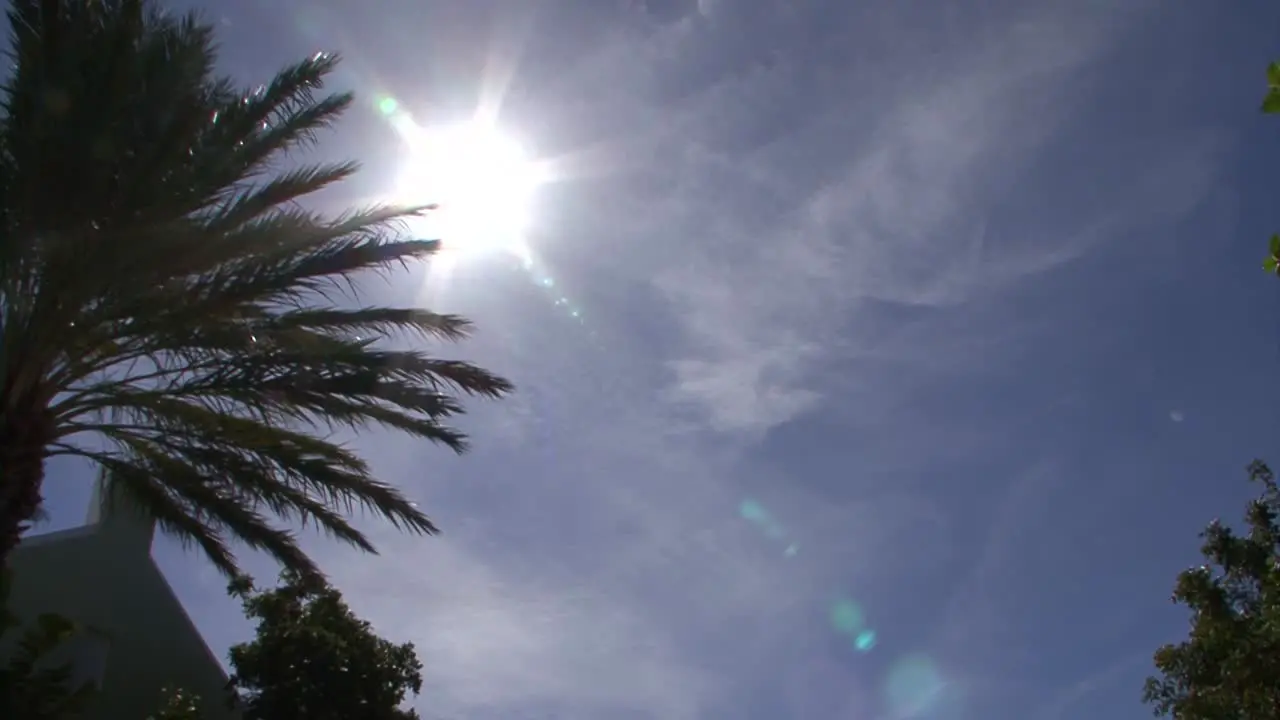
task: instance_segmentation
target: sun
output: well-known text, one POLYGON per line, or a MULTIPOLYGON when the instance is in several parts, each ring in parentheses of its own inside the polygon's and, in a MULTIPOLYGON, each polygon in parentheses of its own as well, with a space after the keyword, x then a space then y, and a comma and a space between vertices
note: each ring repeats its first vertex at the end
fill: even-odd
POLYGON ((492 125, 474 121, 451 126, 429 129, 406 123, 399 128, 409 148, 394 192, 398 202, 409 204, 438 204, 424 219, 422 232, 441 241, 441 253, 454 259, 497 251, 511 253, 524 257, 528 255, 526 240, 533 193, 540 181, 536 163, 532 162, 519 144, 492 125))

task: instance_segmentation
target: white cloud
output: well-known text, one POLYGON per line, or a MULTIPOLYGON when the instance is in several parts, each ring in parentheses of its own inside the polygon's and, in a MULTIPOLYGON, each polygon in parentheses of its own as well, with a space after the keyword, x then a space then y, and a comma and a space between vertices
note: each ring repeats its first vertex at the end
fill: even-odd
POLYGON ((986 519, 987 530, 976 560, 966 575, 953 590, 936 628, 937 636, 933 644, 939 652, 951 657, 981 658, 989 660, 996 655, 992 649, 1009 647, 1017 628, 1000 615, 1005 607, 999 597, 1017 579, 1010 576, 1013 559, 1026 557, 1022 552, 1033 538, 1054 493, 1062 484, 1059 470, 1051 465, 1042 465, 1029 468, 1007 480, 993 512, 986 519))
POLYGON ((1139 669, 1151 662, 1150 654, 1143 653, 1121 658, 1090 674, 1049 698, 1032 716, 1033 720, 1058 720, 1063 717, 1078 704, 1094 694, 1117 684, 1120 680, 1137 673, 1139 669))
MULTIPOLYGON (((755 676, 735 672, 785 646, 797 654, 813 649, 803 631, 815 596, 831 593, 833 581, 908 588, 903 575, 965 562, 948 545, 951 518, 919 492, 929 477, 873 494, 871 481, 919 462, 915 438, 887 435, 908 426, 929 439, 928 456, 937 461, 1000 443, 979 425, 934 428, 909 391, 875 373, 824 376, 825 365, 846 360, 939 372, 998 365, 1022 325, 993 311, 871 332, 863 309, 877 303, 934 311, 950 310, 1059 266, 1108 241, 1132 219, 1105 215, 1032 239, 992 236, 983 209, 1006 191, 1073 112, 1062 97, 1117 32, 1111 16, 1091 15, 1071 3, 990 29, 945 59, 880 58, 875 68, 849 71, 861 81, 881 73, 881 84, 819 83, 822 98, 805 97, 806 67, 781 53, 672 106, 658 103, 653 89, 660 71, 678 75, 682 58, 721 38, 707 36, 735 3, 700 3, 711 23, 676 23, 652 34, 621 30, 580 62, 571 102, 617 130, 590 153, 614 164, 582 194, 624 177, 651 183, 611 202, 599 235, 627 238, 587 249, 651 283, 668 305, 630 310, 673 317, 683 337, 674 352, 628 326, 601 329, 616 345, 583 361, 544 326, 504 328, 500 317, 478 318, 481 335, 462 355, 503 359, 524 391, 513 401, 474 416, 477 451, 457 465, 383 437, 362 438, 392 480, 407 481, 448 534, 425 541, 381 533, 379 560, 326 550, 323 561, 354 606, 391 637, 414 641, 425 664, 424 716, 476 716, 547 706, 557 718, 597 717, 612 709, 672 719, 701 717, 755 676), (786 471, 742 466, 741 445, 819 406, 838 392, 846 414, 884 446, 861 460, 842 503, 808 495, 786 471), (767 552, 734 516, 737 504, 752 481, 768 484, 772 504, 794 524, 803 549, 795 562, 767 552), (515 446, 529 466, 506 467, 486 454, 515 446), (669 359, 663 387, 650 376, 655 356, 669 359), (707 428, 732 438, 727 447, 705 442, 707 428), (737 139, 735 132, 758 121, 760 138, 737 139), (791 132, 769 135, 768 117, 791 132), (487 497, 463 499, 459 485, 487 497), (421 467, 442 477, 419 481, 421 467)), ((938 641, 941 652, 997 621, 989 584, 1005 572, 1023 521, 1054 485, 1045 478, 1009 490, 984 549, 944 619, 938 641)), ((817 649, 778 680, 800 716, 869 711, 876 703, 867 688, 819 662, 817 649)), ((1179 182, 1173 205, 1184 209, 1202 195, 1202 185, 1182 182, 1213 148, 1191 148, 1171 159, 1159 182, 1134 183, 1126 197, 1143 206, 1168 199, 1159 185, 1179 182)))
MULTIPOLYGON (((1088 228, 1056 228, 1051 236, 991 239, 984 220, 986 205, 1001 198, 1075 110, 1063 99, 1132 15, 1080 10, 1069 4, 1006 23, 937 68, 922 68, 910 58, 880 59, 903 84, 889 89, 852 85, 828 89, 847 97, 765 149, 738 158, 706 157, 705 118, 769 112, 802 77, 781 63, 724 82, 686 105, 681 138, 669 140, 682 164, 672 177, 715 178, 680 182, 657 211, 701 241, 695 247, 681 246, 668 265, 656 268, 657 283, 684 328, 687 346, 672 363, 675 400, 700 402, 714 428, 758 433, 803 414, 821 401, 814 373, 827 361, 847 359, 866 351, 859 333, 860 305, 868 301, 934 308, 956 306, 1062 265, 1110 235, 1088 228), (833 142, 822 149, 825 161, 845 163, 798 202, 784 202, 810 180, 802 176, 779 176, 774 167, 817 142, 833 142), (851 135, 841 138, 831 132, 832 117, 845 117, 851 135), (877 118, 867 138, 853 134, 867 116, 877 118), (757 198, 775 198, 780 204, 757 208, 757 198)), ((916 358, 931 359, 931 348, 915 348, 916 358)))
POLYGON ((391 541, 385 560, 361 558, 334 572, 341 586, 360 589, 350 597, 375 623, 413 641, 426 666, 422 706, 443 717, 548 705, 574 717, 585 717, 605 711, 632 710, 675 719, 696 717, 710 680, 680 659, 677 638, 627 597, 528 557, 526 567, 506 563, 499 569, 467 543, 446 536, 412 548, 403 541, 391 541), (415 569, 403 566, 407 558, 415 558, 415 569))
MULTIPOLYGON (((419 706, 431 717, 502 717, 518 711, 581 719, 611 714, 678 719, 707 717, 743 695, 762 667, 770 667, 769 687, 794 687, 815 664, 810 661, 773 667, 779 653, 815 653, 812 620, 836 580, 867 586, 899 572, 877 561, 882 548, 936 536, 941 521, 936 510, 911 492, 879 492, 854 504, 835 505, 788 487, 787 477, 769 477, 742 466, 737 456, 666 430, 661 402, 632 392, 630 412, 617 414, 614 421, 562 427, 551 450, 567 462, 537 461, 517 469, 486 458, 487 442, 457 464, 442 461, 437 451, 379 439, 377 457, 388 478, 412 487, 446 531, 439 539, 406 538, 380 526, 373 536, 383 556, 371 558, 325 547, 323 562, 354 608, 389 637, 416 643, 427 681, 419 706), (793 559, 738 516, 742 482, 768 480, 767 502, 803 548, 793 559), (410 468, 433 468, 424 484, 410 468), (486 498, 483 503, 460 497, 466 490, 486 498)), ((849 685, 821 687, 822 697, 789 697, 795 707, 870 707, 875 699, 849 685)))
POLYGON ((440 538, 407 538, 379 525, 372 534, 382 556, 375 558, 317 545, 324 566, 359 614, 370 619, 386 637, 414 642, 424 665, 425 688, 418 706, 430 717, 500 717, 536 709, 557 717, 582 718, 618 713, 674 719, 706 717, 711 708, 739 691, 739 666, 796 637, 791 628, 804 600, 817 585, 817 574, 759 547, 747 526, 736 515, 738 499, 720 457, 663 433, 655 405, 636 399, 636 413, 618 416, 616 425, 565 428, 555 448, 572 459, 571 468, 540 460, 518 470, 485 460, 487 442, 456 465, 433 450, 379 437, 376 458, 386 477, 412 488, 446 531, 440 538), (489 499, 482 504, 459 498, 465 484, 489 499), (424 483, 411 468, 434 468, 424 483))

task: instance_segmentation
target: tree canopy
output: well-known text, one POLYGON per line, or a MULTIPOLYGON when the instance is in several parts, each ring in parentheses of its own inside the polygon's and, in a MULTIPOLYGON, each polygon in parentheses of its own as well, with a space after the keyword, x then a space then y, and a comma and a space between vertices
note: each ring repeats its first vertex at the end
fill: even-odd
POLYGON ((57 662, 54 653, 65 643, 86 630, 68 618, 52 613, 42 614, 24 626, 8 606, 13 574, 6 568, 0 568, 0 646, 7 651, 0 661, 0 717, 30 720, 70 720, 80 716, 92 698, 96 688, 92 683, 75 680, 73 668, 67 664, 57 662))
POLYGON ((166 688, 163 701, 158 711, 149 716, 146 720, 202 720, 203 716, 199 709, 199 697, 179 688, 166 688))
MULTIPOLYGON (((1267 72, 1267 82, 1268 88, 1261 105, 1262 112, 1269 114, 1280 114, 1280 62, 1273 62, 1268 65, 1267 72)), ((1269 243, 1269 252, 1263 263, 1263 268, 1273 274, 1280 275, 1280 234, 1272 234, 1269 243)))
POLYGON ((421 691, 421 666, 412 644, 395 644, 376 635, 368 622, 357 617, 345 603, 339 591, 323 582, 286 571, 278 588, 257 592, 246 579, 232 585, 232 592, 242 597, 246 616, 257 621, 255 639, 231 648, 232 685, 243 700, 244 720, 417 720, 416 712, 399 708, 409 694, 421 691))
POLYGON ((1158 714, 1186 720, 1280 720, 1280 489, 1269 466, 1257 460, 1249 466, 1249 477, 1260 486, 1260 496, 1249 503, 1245 517, 1247 530, 1241 535, 1216 520, 1203 533, 1202 553, 1207 563, 1179 574, 1172 600, 1191 610, 1191 629, 1187 640, 1159 648, 1154 657, 1159 675, 1147 680, 1143 699, 1158 714))

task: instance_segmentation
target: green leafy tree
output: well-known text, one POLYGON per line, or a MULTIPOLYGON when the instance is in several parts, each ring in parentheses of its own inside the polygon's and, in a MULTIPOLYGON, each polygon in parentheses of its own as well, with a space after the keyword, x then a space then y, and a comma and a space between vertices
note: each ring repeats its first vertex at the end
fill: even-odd
POLYGON ((202 720, 203 716, 199 709, 199 697, 184 690, 173 688, 168 688, 164 691, 165 699, 161 707, 156 713, 149 716, 147 720, 202 720))
POLYGON ((286 571, 277 589, 256 592, 248 580, 233 582, 231 592, 242 597, 246 616, 257 621, 255 640, 231 647, 232 687, 240 695, 245 720, 417 720, 416 711, 399 709, 409 693, 417 694, 421 688, 421 666, 412 644, 397 645, 376 635, 368 622, 355 617, 336 589, 318 580, 286 571))
POLYGON ((1215 521, 1204 532, 1202 550, 1206 565, 1185 570, 1178 578, 1172 599, 1193 611, 1188 640, 1159 648, 1154 657, 1159 676, 1147 679, 1143 700, 1159 715, 1167 715, 1180 720, 1280 720, 1280 492, 1274 475, 1266 464, 1256 461, 1249 466, 1250 478, 1261 486, 1261 495, 1249 504, 1246 515, 1247 533, 1241 535, 1215 521))
MULTIPOLYGON (((1273 62, 1268 65, 1267 72, 1268 89, 1261 106, 1262 113, 1275 114, 1280 113, 1280 62, 1273 62)), ((1264 269, 1271 273, 1280 275, 1280 235, 1273 234, 1269 242, 1269 253, 1263 264, 1264 269)))
POLYGON ((93 696, 94 686, 89 683, 76 683, 69 665, 50 662, 52 654, 82 630, 76 623, 62 616, 50 613, 42 614, 25 627, 8 608, 11 575, 7 569, 0 569, 0 645, 6 652, 0 664, 0 718, 21 718, 25 720, 72 720, 80 716, 93 696), (10 638, 14 631, 18 636, 10 638))
POLYGON ((362 305, 360 282, 433 255, 437 242, 403 237, 402 220, 427 208, 364 208, 329 217, 304 209, 308 196, 353 175, 355 163, 283 166, 286 153, 309 143, 351 104, 351 95, 319 93, 338 59, 322 53, 286 68, 259 89, 247 93, 215 74, 214 29, 195 18, 164 15, 145 0, 10 0, 12 71, 0 91, 0 565, 40 506, 46 458, 59 455, 84 457, 107 472, 117 491, 154 517, 162 531, 199 547, 229 577, 239 572, 231 540, 268 553, 291 569, 316 573, 289 527, 308 523, 368 552, 375 548, 346 518, 358 506, 410 532, 431 534, 437 527, 393 486, 375 480, 364 459, 332 439, 332 430, 382 426, 464 451, 467 438, 450 424, 468 396, 497 398, 511 391, 509 382, 477 366, 402 347, 464 338, 471 327, 464 319, 423 309, 362 305))

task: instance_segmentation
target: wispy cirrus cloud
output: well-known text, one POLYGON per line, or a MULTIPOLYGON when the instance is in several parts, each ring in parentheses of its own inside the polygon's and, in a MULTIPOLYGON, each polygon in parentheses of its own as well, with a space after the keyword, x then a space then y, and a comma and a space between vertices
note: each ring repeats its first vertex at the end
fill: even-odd
MULTIPOLYGON (((424 575, 387 582, 388 565, 343 570, 368 612, 388 625, 402 624, 438 667, 431 691, 441 707, 461 713, 546 705, 574 718, 609 713, 678 718, 715 716, 750 681, 769 688, 794 683, 805 664, 779 669, 765 659, 782 650, 821 647, 824 630, 811 625, 833 587, 877 579, 886 597, 908 575, 898 563, 947 566, 924 542, 946 543, 960 532, 925 478, 896 493, 875 492, 831 506, 808 496, 809 481, 745 468, 743 455, 781 426, 834 403, 856 403, 838 411, 885 433, 913 432, 952 440, 932 446, 926 458, 873 449, 861 462, 917 463, 970 455, 992 441, 981 421, 966 436, 953 417, 933 417, 917 407, 922 382, 995 372, 1020 358, 1019 345, 1042 328, 992 302, 1114 240, 1120 218, 1101 213, 1014 237, 990 225, 988 216, 1070 124, 1076 107, 1060 98, 1084 92, 1099 60, 1141 15, 1047 4, 999 18, 958 17, 959 30, 939 36, 941 62, 892 53, 865 60, 883 73, 829 71, 758 24, 760 54, 744 52, 736 5, 724 2, 709 15, 651 29, 616 31, 581 64, 585 96, 573 112, 617 118, 627 130, 598 135, 593 158, 609 169, 587 193, 609 211, 577 217, 573 235, 597 235, 603 276, 645 293, 632 299, 679 331, 656 338, 625 324, 606 330, 612 341, 590 363, 561 346, 518 367, 536 397, 525 414, 533 424, 556 422, 554 433, 537 441, 558 459, 534 462, 536 484, 445 505, 445 517, 474 516, 474 524, 425 552, 388 537, 389 558, 423 557, 424 575), (769 481, 776 505, 790 508, 813 542, 789 565, 769 553, 733 517, 747 485, 769 481), (852 364, 860 371, 834 378, 832 368, 852 364), (915 313, 912 322, 894 325, 894 312, 915 313), (717 42, 737 61, 717 60, 717 42), (903 555, 886 562, 886 544, 903 555)), ((1016 527, 946 554, 962 577, 932 648, 938 658, 972 663, 951 673, 980 689, 999 642, 968 643, 975 617, 993 628, 1016 527)), ((980 489, 996 500, 1005 527, 1030 522, 1045 508, 1022 497, 1041 485, 1016 476, 980 489)), ((814 707, 881 707, 875 683, 864 678, 795 702, 814 707)), ((1167 162, 1189 204, 1204 190, 1197 180, 1209 146, 1187 146, 1167 162)), ((517 331, 505 348, 479 340, 480 356, 499 359, 532 341, 517 331)), ((1145 198, 1135 174, 1106 180, 1135 203, 1145 198)), ((495 313, 481 322, 496 332, 525 318, 495 313)), ((493 465, 476 463, 467 476, 493 472, 493 465)))
MULTIPOLYGON (((840 100, 815 100, 823 111, 762 146, 732 157, 703 155, 714 136, 695 120, 685 122, 682 137, 668 141, 683 149, 684 170, 696 178, 715 178, 711 188, 687 180, 671 199, 682 226, 702 239, 659 274, 657 284, 686 330, 686 352, 672 363, 677 398, 702 403, 713 424, 724 429, 766 429, 798 416, 819 401, 815 367, 875 352, 880 343, 862 335, 860 325, 877 303, 940 309, 998 293, 1068 262, 1103 240, 1106 231, 1084 226, 1045 228, 1026 238, 993 237, 985 223, 987 208, 1001 200, 1076 112, 1072 102, 1062 100, 1085 88, 1095 63, 1138 15, 1061 5, 1033 8, 973 29, 982 42, 944 48, 946 62, 908 57, 882 58, 880 67, 894 68, 879 82, 834 84, 840 100), (778 176, 771 168, 797 155, 816 152, 825 158, 825 178, 815 185, 813 175, 778 176), (847 120, 848 135, 839 134, 840 120, 847 120)), ((694 117, 765 113, 800 80, 782 64, 769 71, 752 70, 713 86, 689 102, 694 117)), ((1191 178, 1201 167, 1181 169, 1191 178)), ((927 358, 930 347, 914 349, 927 358)))
MULTIPOLYGON (((379 532, 379 560, 316 546, 352 604, 390 636, 415 641, 427 667, 426 717, 738 717, 758 706, 802 716, 852 714, 896 718, 883 699, 884 667, 837 662, 823 614, 833 592, 861 587, 901 629, 972 686, 989 690, 1010 632, 997 632, 1021 551, 1063 480, 1050 452, 1028 452, 989 477, 959 479, 950 466, 1004 453, 1022 439, 978 403, 959 409, 932 396, 961 393, 1023 361, 1053 322, 1016 304, 1023 289, 1123 240, 1126 229, 1183 212, 1204 197, 1217 147, 1212 140, 1153 144, 1135 161, 1096 181, 1107 199, 1077 216, 1010 225, 992 220, 1027 181, 1055 171, 1043 164, 1072 126, 1100 64, 1155 4, 1001 3, 922 17, 918 7, 705 1, 636 4, 583 25, 550 25, 521 51, 522 63, 536 69, 543 47, 576 43, 574 60, 542 71, 523 108, 549 133, 560 127, 566 183, 550 189, 539 237, 569 260, 562 284, 588 298, 592 343, 495 271, 465 270, 439 301, 477 319, 482 334, 459 352, 513 375, 522 390, 515 401, 475 412, 476 454, 459 462, 381 435, 360 438, 385 478, 407 486, 445 527, 446 538, 422 541, 379 532), (825 412, 841 427, 829 446, 855 446, 847 463, 808 469, 800 452, 780 458, 762 451, 790 424, 825 412), (789 560, 735 516, 741 499, 762 491, 800 540, 801 552, 789 560)), ((208 606, 208 578, 185 591, 193 606, 208 606)), ((393 64, 372 48, 365 65, 393 64)), ((408 3, 395 23, 413 26, 408 3)))
POLYGON ((638 711, 674 718, 699 718, 702 699, 714 684, 704 673, 682 661, 678 636, 617 589, 590 582, 553 562, 526 558, 524 562, 502 562, 484 551, 482 538, 449 536, 421 547, 388 538, 386 561, 361 560, 339 570, 334 576, 347 587, 382 589, 357 597, 365 613, 400 636, 413 639, 427 667, 423 706, 441 716, 508 716, 515 710, 584 716, 592 713, 638 711), (418 571, 405 573, 403 558, 416 556, 418 571))

